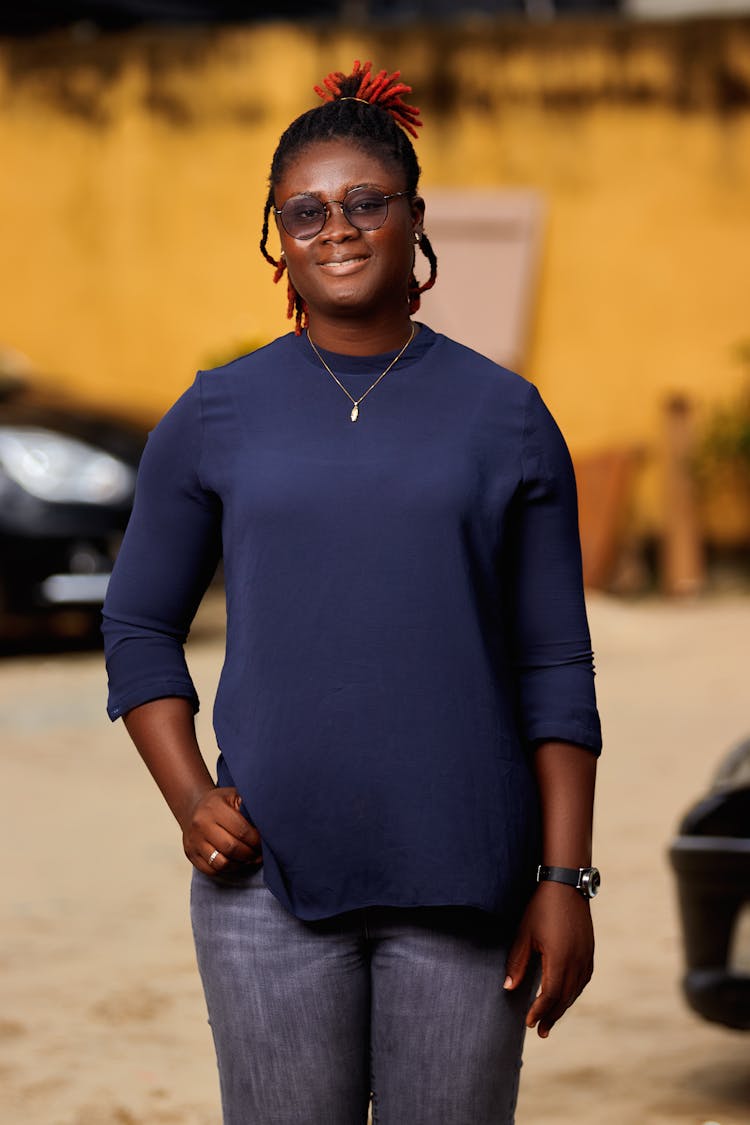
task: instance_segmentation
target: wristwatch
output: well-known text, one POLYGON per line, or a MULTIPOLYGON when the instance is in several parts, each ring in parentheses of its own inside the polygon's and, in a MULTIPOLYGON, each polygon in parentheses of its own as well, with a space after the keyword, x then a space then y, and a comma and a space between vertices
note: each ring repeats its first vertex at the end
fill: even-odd
POLYGON ((570 885, 579 891, 584 898, 591 899, 597 894, 600 887, 601 879, 599 870, 595 867, 581 868, 573 868, 539 865, 537 872, 537 882, 546 881, 555 881, 570 885))

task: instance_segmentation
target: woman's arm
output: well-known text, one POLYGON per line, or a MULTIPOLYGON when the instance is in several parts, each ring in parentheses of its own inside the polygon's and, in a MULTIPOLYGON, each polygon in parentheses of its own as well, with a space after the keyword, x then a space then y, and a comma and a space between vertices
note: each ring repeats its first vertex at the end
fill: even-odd
POLYGON ((180 696, 189 699, 195 712, 198 708, 198 699, 185 659, 183 647, 196 611, 222 554, 222 505, 219 497, 204 485, 199 472, 203 443, 198 380, 179 399, 150 435, 140 463, 132 513, 109 583, 102 613, 102 628, 109 685, 108 712, 113 721, 148 701, 180 696))
MULTIPOLYGON (((535 389, 529 388, 526 406, 522 459, 524 480, 519 491, 509 572, 513 651, 518 680, 518 698, 522 737, 533 755, 542 811, 542 864, 577 868, 590 866, 593 797, 597 755, 602 745, 594 688, 593 658, 584 602, 575 481, 571 459, 559 430, 535 389)), ((519 986, 533 952, 541 956, 541 990, 530 1006, 526 1021, 543 1039, 585 986, 592 973, 594 945, 589 903, 574 887, 547 881, 539 884, 524 913, 507 961, 507 989, 519 986)))
POLYGON ((184 850, 192 863, 205 874, 216 874, 232 862, 250 863, 259 861, 260 843, 257 831, 239 811, 241 800, 235 789, 216 787, 199 751, 193 717, 199 701, 186 663, 183 648, 195 611, 213 574, 222 549, 220 497, 204 486, 200 471, 203 453, 200 376, 165 416, 150 436, 139 469, 134 507, 108 589, 103 612, 103 631, 110 689, 108 712, 113 719, 123 716, 128 731, 182 829, 184 850))
MULTIPOLYGON (((545 1039, 556 1022, 576 999, 590 979, 593 969, 594 938, 589 902, 574 887, 546 880, 539 884, 523 916, 507 961, 505 989, 514 989, 523 979, 532 951, 541 957, 541 987, 528 1012, 526 1023, 531 1028, 538 1025, 538 1035, 545 1039)), ((542 861, 544 865, 578 868, 590 866, 593 806, 597 757, 589 751, 571 743, 549 741, 540 745, 535 752, 535 768, 540 794, 542 817, 542 861)))
POLYGON ((261 846, 258 832, 239 811, 241 798, 235 789, 216 787, 202 757, 196 737, 192 705, 188 699, 171 697, 150 701, 129 711, 124 718, 126 728, 182 830, 184 851, 191 863, 204 874, 213 875, 223 870, 231 863, 259 864, 261 860, 261 846), (212 862, 208 860, 215 850, 219 853, 212 862))

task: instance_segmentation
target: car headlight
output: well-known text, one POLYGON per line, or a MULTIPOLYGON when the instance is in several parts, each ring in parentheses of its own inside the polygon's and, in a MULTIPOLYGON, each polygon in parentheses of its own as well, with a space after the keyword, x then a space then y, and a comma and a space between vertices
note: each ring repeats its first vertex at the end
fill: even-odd
POLYGON ((0 467, 11 480, 36 498, 55 503, 111 504, 127 501, 132 494, 136 474, 131 467, 102 450, 63 434, 40 428, 0 426, 0 467))

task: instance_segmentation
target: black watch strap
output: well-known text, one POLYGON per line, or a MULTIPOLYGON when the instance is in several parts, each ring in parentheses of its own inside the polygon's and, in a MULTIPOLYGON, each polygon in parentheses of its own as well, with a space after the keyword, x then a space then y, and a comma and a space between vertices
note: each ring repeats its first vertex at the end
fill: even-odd
POLYGON ((551 881, 560 882, 571 886, 578 890, 583 896, 590 899, 595 896, 599 889, 600 881, 599 871, 595 868, 573 868, 539 865, 537 872, 537 881, 551 881))

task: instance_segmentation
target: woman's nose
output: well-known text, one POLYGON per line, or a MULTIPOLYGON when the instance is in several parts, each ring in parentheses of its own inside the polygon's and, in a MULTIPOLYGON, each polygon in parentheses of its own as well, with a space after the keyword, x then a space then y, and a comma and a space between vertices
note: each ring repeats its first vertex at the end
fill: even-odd
POLYGON ((331 200, 325 203, 327 214, 322 232, 323 238, 334 238, 349 237, 358 233, 358 229, 348 220, 341 201, 331 200))

